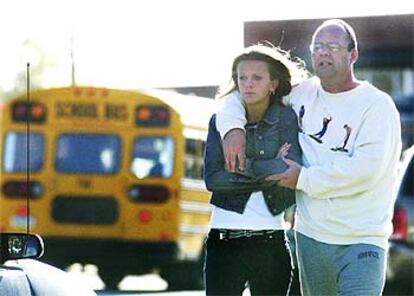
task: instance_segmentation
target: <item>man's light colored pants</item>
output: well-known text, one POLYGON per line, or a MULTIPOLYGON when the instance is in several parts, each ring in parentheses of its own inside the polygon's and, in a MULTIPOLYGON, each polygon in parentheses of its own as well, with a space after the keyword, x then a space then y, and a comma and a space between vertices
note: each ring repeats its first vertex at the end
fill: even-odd
POLYGON ((386 254, 385 250, 373 245, 365 244, 343 245, 335 245, 322 243, 296 232, 297 251, 302 295, 305 296, 328 295, 355 296, 381 295, 385 284, 386 254))

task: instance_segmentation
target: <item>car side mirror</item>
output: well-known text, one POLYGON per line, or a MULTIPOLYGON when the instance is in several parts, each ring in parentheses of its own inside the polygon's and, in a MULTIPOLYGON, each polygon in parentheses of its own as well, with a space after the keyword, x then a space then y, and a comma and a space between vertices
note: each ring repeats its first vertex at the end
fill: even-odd
POLYGON ((14 233, 0 233, 0 263, 3 263, 8 260, 13 259, 34 258, 38 258, 42 256, 44 252, 44 245, 43 240, 40 236, 36 234, 14 233))

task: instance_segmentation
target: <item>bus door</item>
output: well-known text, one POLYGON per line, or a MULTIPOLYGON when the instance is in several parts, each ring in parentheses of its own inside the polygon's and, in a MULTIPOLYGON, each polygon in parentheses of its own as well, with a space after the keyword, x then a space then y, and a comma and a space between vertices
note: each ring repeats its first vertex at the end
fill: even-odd
POLYGON ((128 202, 125 209, 124 224, 124 234, 126 239, 135 240, 140 239, 148 241, 176 241, 178 234, 178 197, 180 186, 180 179, 182 175, 183 141, 181 134, 181 124, 176 113, 164 105, 157 103, 147 103, 137 106, 135 114, 135 129, 131 129, 128 138, 130 142, 126 157, 128 176, 127 198, 128 202))
POLYGON ((107 102, 90 99, 84 102, 66 99, 61 99, 57 99, 50 109, 50 116, 49 133, 51 138, 49 150, 50 176, 48 197, 50 201, 50 224, 47 231, 52 236, 65 236, 110 238, 118 235, 121 229, 122 201, 121 197, 123 185, 126 181, 122 173, 122 155, 125 143, 120 126, 124 124, 121 116, 117 121, 107 118, 105 110, 107 102))
POLYGON ((51 219, 55 222, 51 226, 51 231, 55 231, 54 236, 64 231, 65 235, 110 237, 114 237, 119 233, 121 224, 119 220, 121 216, 122 200, 118 198, 122 193, 122 187, 125 182, 120 173, 121 163, 122 138, 116 133, 106 132, 63 131, 55 134, 54 144, 52 148, 53 161, 55 174, 51 178, 51 204, 51 219), (80 234, 78 228, 73 225, 82 226, 80 234))

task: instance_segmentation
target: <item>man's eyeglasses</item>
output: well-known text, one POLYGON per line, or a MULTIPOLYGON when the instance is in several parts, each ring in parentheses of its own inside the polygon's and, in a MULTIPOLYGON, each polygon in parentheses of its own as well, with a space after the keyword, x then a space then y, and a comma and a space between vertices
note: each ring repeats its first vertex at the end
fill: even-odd
POLYGON ((326 50, 332 52, 338 52, 342 50, 347 49, 347 47, 345 47, 338 43, 332 42, 328 43, 315 43, 311 45, 310 44, 310 48, 311 52, 319 52, 325 49, 326 50))

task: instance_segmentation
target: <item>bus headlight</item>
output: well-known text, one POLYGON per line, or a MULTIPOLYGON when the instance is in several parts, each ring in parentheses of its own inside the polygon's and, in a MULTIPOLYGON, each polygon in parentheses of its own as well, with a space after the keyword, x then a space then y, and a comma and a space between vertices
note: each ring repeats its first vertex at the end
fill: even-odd
POLYGON ((38 198, 42 196, 44 192, 43 186, 39 182, 33 181, 8 181, 3 184, 2 188, 2 192, 5 196, 10 197, 25 198, 29 195, 30 198, 33 199, 38 198))
POLYGON ((128 195, 131 200, 136 201, 139 197, 140 192, 138 187, 133 187, 128 190, 128 195))
POLYGON ((130 187, 128 191, 128 195, 131 201, 135 202, 150 203, 161 203, 167 201, 170 197, 170 192, 167 188, 163 186, 151 185, 135 185, 130 187))

